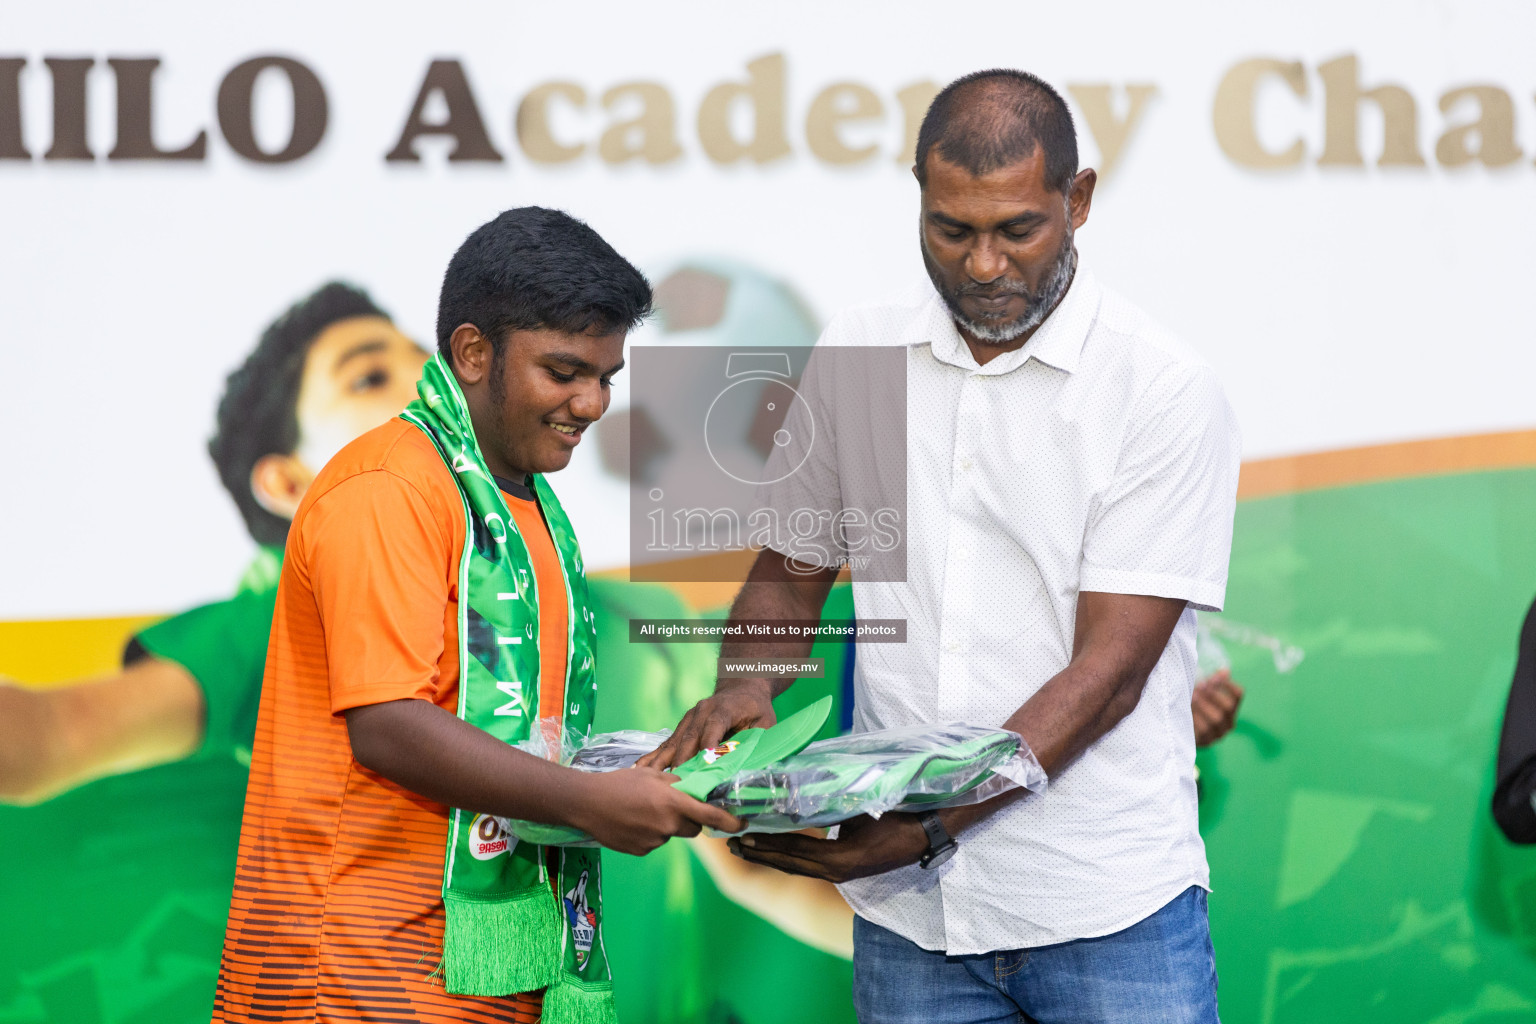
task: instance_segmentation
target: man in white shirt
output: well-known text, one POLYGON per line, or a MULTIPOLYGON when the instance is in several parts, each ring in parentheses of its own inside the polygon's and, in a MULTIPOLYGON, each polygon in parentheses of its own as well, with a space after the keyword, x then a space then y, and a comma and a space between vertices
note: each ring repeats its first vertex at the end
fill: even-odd
MULTIPOLYGON (((797 835, 740 837, 731 847, 747 860, 839 883, 856 916, 854 1001, 861 1022, 1215 1022, 1216 977, 1206 914, 1208 872, 1197 824, 1191 696, 1195 672, 1195 609, 1220 609, 1224 597, 1240 451, 1236 422, 1210 366, 1080 267, 1073 235, 1088 219, 1096 172, 1077 169, 1076 135, 1065 102, 1043 81, 1019 71, 988 71, 957 80, 936 98, 920 131, 915 172, 922 188, 920 242, 933 287, 908 300, 844 310, 828 327, 819 346, 900 345, 906 354, 906 475, 868 472, 869 455, 837 443, 858 415, 890 397, 869 394, 856 374, 807 376, 802 410, 822 432, 800 468, 771 489, 775 509, 829 508, 827 533, 791 553, 764 548, 732 610, 732 619, 815 619, 838 568, 837 510, 883 504, 881 479, 905 487, 905 581, 853 580, 858 619, 906 619, 905 644, 861 644, 855 680, 854 731, 957 721, 1020 732, 1050 779, 1046 792, 1015 793, 977 806, 846 822, 835 841, 797 835)), ((649 762, 674 765, 740 729, 772 723, 776 680, 723 679, 649 762)), ((803 656, 809 644, 784 643, 752 655, 803 656)))

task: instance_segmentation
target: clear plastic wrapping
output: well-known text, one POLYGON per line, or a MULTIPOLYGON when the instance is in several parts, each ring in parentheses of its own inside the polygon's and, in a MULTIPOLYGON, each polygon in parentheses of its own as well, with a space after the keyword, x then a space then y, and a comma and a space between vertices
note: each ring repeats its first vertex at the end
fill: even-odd
POLYGON ((635 730, 624 731, 595 735, 588 743, 575 752, 567 762, 571 767, 588 772, 605 772, 630 767, 643 755, 655 749, 670 736, 672 731, 646 732, 635 730))
MULTIPOLYGON (((848 735, 820 741, 766 768, 741 772, 711 790, 707 801, 745 819, 748 832, 781 832, 832 825, 864 813, 876 817, 888 811, 913 812, 982 802, 1016 787, 1043 793, 1047 776, 1019 734, 1006 730, 949 724, 913 726, 848 735)), ((605 772, 629 767, 670 735, 670 730, 651 733, 630 730, 594 736, 578 750, 564 750, 561 762, 582 771, 605 772)), ((580 830, 511 819, 504 824, 520 840, 541 845, 592 846, 597 844, 580 830)), ((537 734, 520 746, 542 757, 547 745, 537 734)))
MULTIPOLYGON (((548 735, 559 734, 562 738, 561 763, 581 771, 592 772, 607 772, 630 767, 643 755, 653 750, 672 734, 670 729, 653 732, 626 730, 593 736, 578 748, 572 749, 571 737, 559 727, 559 719, 545 719, 529 738, 517 745, 521 749, 544 759, 549 749, 548 735)), ((519 819, 504 819, 502 825, 520 841, 549 846, 595 847, 600 845, 583 831, 571 827, 533 822, 519 819)))
POLYGON ((922 725, 848 735, 812 743, 800 753, 760 770, 741 773, 712 790, 707 801, 747 820, 749 832, 780 832, 832 825, 864 813, 876 818, 888 811, 922 811, 981 802, 1017 786, 1042 793, 1046 776, 1020 735, 1006 730, 952 724, 936 726, 922 725))

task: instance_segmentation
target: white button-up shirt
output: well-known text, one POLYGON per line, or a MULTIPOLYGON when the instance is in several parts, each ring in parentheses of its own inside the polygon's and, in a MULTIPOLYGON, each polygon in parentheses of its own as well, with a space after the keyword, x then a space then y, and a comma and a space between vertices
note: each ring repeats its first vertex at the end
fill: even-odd
MULTIPOLYGON (((962 833, 958 854, 935 871, 910 866, 840 887, 858 914, 928 949, 959 955, 1037 946, 1117 932, 1149 916, 1190 885, 1208 886, 1208 870, 1198 829, 1191 696, 1195 676, 1195 608, 1219 610, 1224 599, 1240 453, 1236 422, 1211 367, 1081 267, 1064 300, 1023 347, 978 366, 939 296, 929 287, 905 301, 852 308, 833 318, 820 346, 902 345, 906 351, 906 582, 861 582, 855 561, 854 600, 859 619, 906 619, 906 643, 861 643, 855 671, 855 732, 924 723, 1002 724, 1071 659, 1078 594, 1082 590, 1180 598, 1189 602, 1134 711, 1052 780, 1046 793, 1014 803, 962 833)), ((848 494, 851 480, 872 481, 868 455, 838 444, 836 430, 854 431, 860 401, 891 402, 892 396, 857 395, 857 382, 806 374, 805 410, 827 429, 800 470, 766 492, 777 508, 878 506, 890 496, 848 494)))

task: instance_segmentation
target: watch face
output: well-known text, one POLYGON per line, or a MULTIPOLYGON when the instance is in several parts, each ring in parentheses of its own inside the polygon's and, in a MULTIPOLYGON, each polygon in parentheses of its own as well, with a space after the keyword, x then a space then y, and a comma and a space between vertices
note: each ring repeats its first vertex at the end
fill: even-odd
POLYGON ((936 868, 944 863, 954 855, 958 848, 958 844, 952 841, 927 855, 921 866, 926 869, 936 868))

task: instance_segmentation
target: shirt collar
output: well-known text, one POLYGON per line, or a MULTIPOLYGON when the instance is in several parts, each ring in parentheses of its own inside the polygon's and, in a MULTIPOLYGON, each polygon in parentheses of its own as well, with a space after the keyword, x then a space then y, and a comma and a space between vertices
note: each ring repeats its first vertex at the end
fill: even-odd
POLYGON ((493 478, 502 492, 516 498, 526 501, 532 501, 536 498, 531 487, 531 478, 525 478, 525 483, 518 483, 507 478, 493 475, 493 478))
POLYGON ((916 345, 931 344, 934 357, 942 362, 982 375, 1007 374, 1032 358, 1068 373, 1076 371, 1086 339, 1099 308, 1100 288, 1092 273, 1079 261, 1073 280, 1065 296, 1025 345, 1018 349, 1004 353, 979 366, 959 332, 947 307, 937 291, 933 291, 907 343, 916 345))

